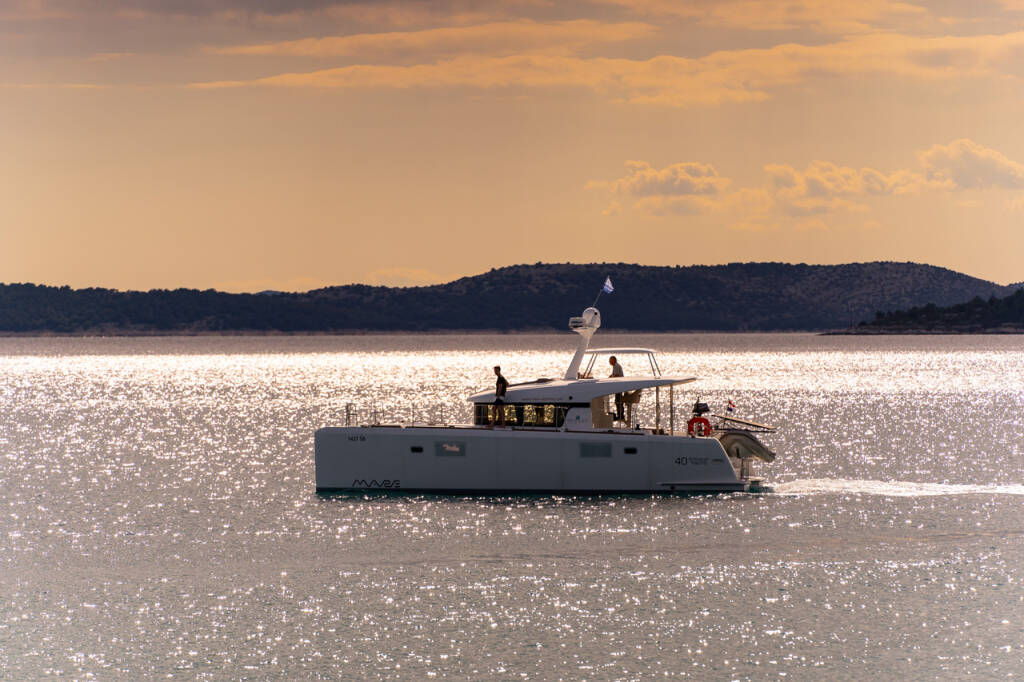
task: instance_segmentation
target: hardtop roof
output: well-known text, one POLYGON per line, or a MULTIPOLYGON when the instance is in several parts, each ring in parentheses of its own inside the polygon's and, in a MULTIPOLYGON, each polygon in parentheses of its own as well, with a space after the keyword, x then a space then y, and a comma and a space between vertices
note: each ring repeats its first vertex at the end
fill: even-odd
MULTIPOLYGON (((598 397, 644 389, 683 384, 696 381, 696 377, 688 376, 662 376, 660 377, 614 377, 591 379, 561 380, 515 385, 508 388, 505 398, 505 403, 587 403, 598 397)), ((469 397, 467 401, 475 403, 490 403, 495 401, 495 392, 491 390, 478 393, 469 397)))

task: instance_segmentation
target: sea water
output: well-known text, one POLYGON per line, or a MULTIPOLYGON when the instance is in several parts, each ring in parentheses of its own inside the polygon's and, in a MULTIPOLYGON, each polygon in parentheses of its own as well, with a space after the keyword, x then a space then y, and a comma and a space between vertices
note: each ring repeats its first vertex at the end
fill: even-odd
MULTIPOLYGON (((823 337, 808 335, 603 335, 595 345, 639 345, 662 349, 661 370, 701 378, 675 391, 676 418, 683 421, 697 395, 719 412, 733 400, 737 416, 779 427, 766 442, 780 457, 761 469, 775 489, 766 495, 537 497, 325 496, 314 491, 313 432, 371 412, 394 419, 465 420, 470 415, 464 396, 493 385, 492 365, 500 364, 511 382, 561 375, 575 344, 565 335, 1 339, 0 364, 0 678, 250 679, 641 679, 645 678, 810 679, 1009 677, 1024 674, 1024 337, 823 337)), ((626 374, 640 370, 638 357, 624 356, 626 374)), ((649 398, 640 413, 654 419, 649 398)))

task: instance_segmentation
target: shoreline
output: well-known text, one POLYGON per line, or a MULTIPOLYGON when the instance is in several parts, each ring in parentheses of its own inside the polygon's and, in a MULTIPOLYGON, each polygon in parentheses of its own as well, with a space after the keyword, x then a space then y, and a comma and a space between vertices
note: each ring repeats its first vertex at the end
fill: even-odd
POLYGON ((988 335, 1009 335, 1024 334, 1024 328, 1013 329, 1001 328, 991 329, 961 330, 936 330, 914 329, 886 330, 847 330, 819 332, 819 336, 947 336, 988 335))
MULTIPOLYGON (((176 331, 172 330, 148 331, 102 331, 58 332, 46 331, 20 332, 0 331, 0 339, 7 338, 95 338, 220 337, 308 337, 331 336, 392 336, 415 335, 433 336, 544 335, 560 335, 566 330, 549 328, 512 330, 490 329, 452 330, 354 330, 332 331, 300 331, 290 332, 275 330, 176 331)), ((602 336, 648 334, 693 334, 767 335, 788 334, 828 335, 832 333, 818 330, 744 330, 602 330, 602 336)))
MULTIPOLYGON (((412 335, 444 337, 449 336, 504 336, 557 335, 565 332, 563 328, 501 329, 376 330, 371 329, 322 331, 240 330, 93 330, 69 332, 45 331, 0 331, 0 339, 21 338, 166 338, 298 337, 324 337, 403 336, 412 335)), ((686 330, 602 329, 602 336, 638 335, 769 335, 802 334, 818 336, 928 336, 1011 335, 1024 334, 1024 328, 1001 328, 966 330, 931 330, 916 328, 885 330, 873 329, 816 330, 798 329, 772 330, 686 330)))

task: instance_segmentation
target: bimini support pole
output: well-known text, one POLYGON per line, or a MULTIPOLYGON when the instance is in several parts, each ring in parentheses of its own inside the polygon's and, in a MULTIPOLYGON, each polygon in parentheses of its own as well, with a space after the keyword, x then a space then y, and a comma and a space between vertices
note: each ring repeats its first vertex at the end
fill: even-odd
POLYGON ((673 386, 669 384, 669 412, 670 434, 674 436, 674 393, 673 386))
POLYGON ((660 432, 661 418, 660 391, 660 387, 656 385, 655 390, 656 413, 655 418, 655 430, 660 432))

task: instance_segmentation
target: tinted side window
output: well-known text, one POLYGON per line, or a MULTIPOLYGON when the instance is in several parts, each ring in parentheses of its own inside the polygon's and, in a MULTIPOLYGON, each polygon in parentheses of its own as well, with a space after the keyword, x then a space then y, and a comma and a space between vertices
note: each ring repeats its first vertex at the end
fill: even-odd
POLYGON ((580 443, 580 457, 588 458, 601 457, 611 457, 611 443, 580 443))

